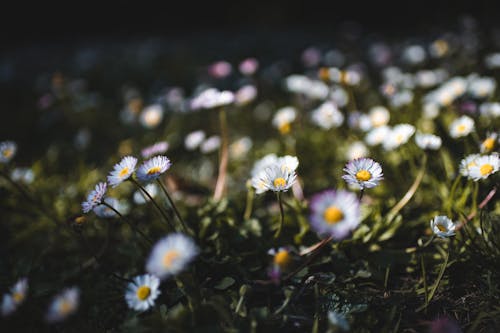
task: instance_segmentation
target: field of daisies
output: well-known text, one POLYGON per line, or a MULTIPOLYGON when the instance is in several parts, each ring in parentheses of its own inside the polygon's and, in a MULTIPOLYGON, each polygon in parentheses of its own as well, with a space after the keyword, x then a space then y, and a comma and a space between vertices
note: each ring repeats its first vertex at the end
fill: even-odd
POLYGON ((0 68, 0 81, 3 92, 17 96, 0 135, 0 311, 2 327, 21 332, 500 332, 500 211, 499 192, 500 100, 500 32, 482 30, 470 22, 440 33, 387 39, 366 35, 340 34, 328 42, 308 43, 284 55, 257 49, 253 53, 240 50, 204 57, 189 49, 177 54, 159 40, 66 50, 64 62, 39 72, 18 70, 23 57, 4 58, 0 68), (22 74, 25 90, 8 88, 22 74))

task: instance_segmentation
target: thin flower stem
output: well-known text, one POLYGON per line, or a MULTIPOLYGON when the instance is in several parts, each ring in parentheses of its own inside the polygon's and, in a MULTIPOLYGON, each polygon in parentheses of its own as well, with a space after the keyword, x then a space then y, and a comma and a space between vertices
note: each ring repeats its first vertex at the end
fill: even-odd
POLYGON ((218 202, 222 197, 224 193, 225 189, 228 162, 229 158, 228 149, 229 144, 228 139, 227 118, 226 113, 223 107, 219 111, 219 116, 221 136, 221 149, 219 166, 218 175, 214 192, 213 199, 218 202))
POLYGON ((132 228, 132 230, 140 235, 151 245, 153 244, 153 241, 138 228, 130 221, 126 218, 117 210, 111 205, 103 201, 102 204, 110 209, 114 212, 124 221, 132 228))
POLYGON ((362 200, 364 193, 364 189, 363 187, 360 191, 358 199, 361 203, 361 201, 362 200))
POLYGON ((390 223, 396 216, 399 212, 411 199, 415 193, 419 186, 422 180, 425 173, 427 159, 427 155, 423 154, 422 165, 419 172, 416 177, 414 182, 410 188, 407 192, 402 198, 390 211, 387 215, 387 223, 390 223))
POLYGON ((244 213, 244 217, 243 217, 245 221, 249 219, 250 219, 252 211, 253 206, 254 192, 253 188, 250 188, 247 192, 246 204, 244 213))
MULTIPOLYGON (((428 296, 428 302, 430 302, 439 285, 441 281, 447 266, 449 258, 450 251, 449 246, 447 252, 446 250, 446 255, 445 255, 443 264, 441 267, 438 277, 431 290, 428 296)), ((427 308, 427 304, 422 305, 424 306, 419 307, 416 311, 417 312, 427 308)))
POLYGON ((166 214, 156 202, 152 197, 145 189, 145 188, 134 179, 133 178, 129 178, 148 198, 153 204, 160 213, 164 219, 167 223, 170 228, 175 231, 176 230, 174 226, 172 224, 170 220, 166 214))
POLYGON ((425 306, 427 307, 429 302, 428 291, 426 275, 426 271, 424 262, 424 258, 423 255, 420 255, 420 261, 422 273, 422 277, 424 286, 424 288, 425 306))
POLYGON ((460 181, 461 176, 459 175, 457 175, 455 180, 452 185, 446 205, 446 210, 447 208, 448 215, 451 215, 451 209, 453 201, 454 196, 456 191, 456 189, 460 181))
POLYGON ((280 210, 280 223, 278 228, 274 236, 275 240, 276 239, 280 236, 284 223, 284 212, 283 203, 281 197, 280 192, 276 192, 277 194, 277 199, 279 204, 280 210))
POLYGON ((175 213, 175 214, 181 223, 182 227, 185 232, 188 232, 188 229, 177 208, 169 194, 166 188, 162 183, 158 177, 157 182, 167 198, 167 199, 169 202, 175 213))

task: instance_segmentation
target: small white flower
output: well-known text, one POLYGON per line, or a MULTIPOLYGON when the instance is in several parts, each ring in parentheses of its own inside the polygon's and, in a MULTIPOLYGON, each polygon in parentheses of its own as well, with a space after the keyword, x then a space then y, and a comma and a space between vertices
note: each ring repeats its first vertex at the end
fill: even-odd
POLYGON ((390 119, 390 114, 388 109, 382 106, 376 106, 370 109, 369 116, 370 120, 373 127, 378 127, 383 126, 388 124, 390 119))
POLYGON ((496 88, 496 81, 492 78, 483 77, 479 77, 473 79, 469 82, 468 91, 470 95, 476 98, 486 98, 492 95, 496 88))
POLYGON ((186 268, 186 267, 197 255, 199 251, 197 247, 191 238, 181 233, 175 233, 167 236, 158 241, 154 246, 146 264, 146 271, 151 274, 158 276, 162 280, 171 276, 176 275, 186 268))
POLYGON ((466 136, 471 133, 474 129, 474 120, 467 116, 465 115, 455 120, 450 124, 449 131, 451 137, 453 138, 457 138, 466 136))
POLYGON ((151 307, 153 307, 155 303, 155 299, 162 293, 159 289, 160 281, 157 277, 153 275, 146 274, 139 276, 135 277, 132 282, 128 284, 125 296, 126 301, 129 307, 130 308, 137 311, 145 311, 151 307))
POLYGON ((76 311, 78 307, 79 303, 79 299, 80 291, 76 286, 72 288, 66 289, 64 290, 54 298, 49 308, 46 318, 47 322, 59 322, 65 319, 76 311))
POLYGON ((430 222, 430 226, 433 231, 438 237, 443 238, 449 237, 455 235, 455 230, 456 226, 454 222, 446 216, 438 216, 434 217, 430 222))
POLYGON ((168 142, 164 141, 162 141, 156 143, 141 150, 141 154, 143 158, 149 158, 156 155, 165 153, 168 150, 169 146, 168 142))
POLYGON ((13 313, 25 300, 27 296, 28 288, 28 282, 27 278, 23 278, 18 280, 15 285, 11 288, 9 292, 3 296, 1 307, 1 312, 3 316, 7 316, 13 313))
POLYGON ((438 136, 431 134, 417 133, 415 137, 415 141, 418 147, 425 150, 427 149, 432 150, 437 150, 441 147, 442 143, 442 139, 438 136))
POLYGON ((459 169, 461 175, 468 177, 470 176, 470 171, 472 167, 477 166, 476 161, 481 155, 479 154, 473 154, 469 155, 465 158, 461 160, 459 169))
POLYGON ((198 130, 188 134, 185 138, 184 144, 185 144, 186 149, 191 150, 193 150, 199 147, 201 143, 205 140, 206 135, 204 131, 200 130, 198 130))
POLYGON ((235 93, 235 104, 238 105, 245 105, 253 101, 257 96, 257 89, 255 86, 251 85, 246 85, 242 87, 235 93))
POLYGON ((293 107, 285 107, 280 109, 275 113, 275 114, 272 121, 273 126, 279 130, 282 134, 285 134, 289 132, 291 124, 296 118, 297 110, 293 107))
POLYGON ((152 105, 143 109, 143 110, 140 115, 140 121, 143 126, 147 128, 154 128, 158 126, 161 122, 163 118, 163 115, 164 111, 161 105, 152 105))
POLYGON ((492 151, 494 151, 493 150, 497 144, 497 142, 498 134, 494 132, 493 133, 489 133, 484 141, 481 143, 480 148, 481 153, 488 153, 492 151))
POLYGON ((360 141, 356 141, 351 144, 348 149, 346 155, 347 160, 353 160, 359 158, 366 157, 369 153, 368 149, 364 143, 360 141))
POLYGON ((235 98, 233 93, 229 91, 220 91, 215 88, 208 88, 203 91, 191 100, 191 109, 195 110, 202 109, 210 109, 223 106, 228 105, 233 103, 235 98))
POLYGON ((408 142, 409 138, 413 135, 415 131, 415 127, 409 124, 398 124, 392 128, 392 129, 386 137, 383 142, 383 148, 386 150, 392 150, 408 142))
POLYGON ((382 168, 381 168, 380 164, 369 158, 360 158, 348 162, 343 170, 347 173, 341 177, 349 184, 354 185, 361 189, 368 188, 372 188, 378 185, 383 178, 382 168))
POLYGON ((232 158, 237 159, 241 159, 245 157, 252 147, 253 143, 250 137, 243 137, 233 142, 229 147, 229 153, 232 158))
POLYGON ((475 181, 488 178, 491 175, 495 173, 499 170, 500 164, 500 160, 497 154, 493 154, 491 155, 481 156, 475 159, 473 164, 469 169, 469 174, 468 172, 469 177, 475 181))
POLYGON ((299 164, 299 159, 295 156, 285 155, 287 156, 279 157, 277 162, 280 166, 282 170, 290 173, 294 172, 297 168, 299 164))
POLYGON ((130 156, 126 156, 117 164, 114 167, 113 171, 111 171, 107 178, 109 183, 112 187, 116 187, 121 183, 129 178, 134 172, 136 167, 137 161, 135 157, 130 156))
POLYGON ((295 171, 289 172, 282 164, 278 163, 270 166, 260 172, 252 178, 252 186, 256 189, 256 193, 259 194, 271 190, 275 192, 284 192, 291 188, 294 183, 296 179, 296 175, 295 171))
POLYGON ((386 126, 380 126, 369 131, 365 137, 365 139, 366 143, 370 146, 376 146, 380 144, 385 141, 387 136, 389 135, 391 131, 390 127, 386 126))
POLYGON ((31 184, 34 180, 35 179, 35 175, 32 169, 30 168, 16 168, 11 171, 11 179, 15 181, 19 181, 23 182, 27 184, 31 184))
POLYGON ((171 164, 170 160, 165 156, 160 155, 154 157, 149 160, 144 162, 138 169, 136 173, 138 179, 142 182, 149 182, 156 179, 160 177, 160 175, 170 168, 171 164))
POLYGON ((328 130, 332 128, 341 126, 344 120, 344 116, 338 109, 334 103, 330 102, 325 102, 316 109, 312 111, 312 119, 313 123, 322 128, 328 130))
POLYGON ((11 141, 3 141, 5 142, 0 142, 0 163, 5 164, 9 162, 15 155, 17 151, 17 145, 15 142, 11 141))
POLYGON ((480 108, 480 112, 482 116, 490 118, 496 118, 500 117, 500 103, 494 102, 496 103, 485 103, 481 104, 480 108))
POLYGON ((86 201, 82 203, 82 212, 87 213, 95 207, 101 204, 107 189, 107 183, 101 182, 96 185, 94 190, 93 190, 88 194, 87 199, 86 201))
POLYGON ((208 154, 215 151, 220 148, 221 143, 221 139, 219 136, 215 135, 206 139, 200 146, 200 151, 205 154, 208 154))
POLYGON ((262 158, 258 160, 255 162, 251 172, 252 177, 274 164, 278 162, 278 158, 276 154, 267 154, 262 158))

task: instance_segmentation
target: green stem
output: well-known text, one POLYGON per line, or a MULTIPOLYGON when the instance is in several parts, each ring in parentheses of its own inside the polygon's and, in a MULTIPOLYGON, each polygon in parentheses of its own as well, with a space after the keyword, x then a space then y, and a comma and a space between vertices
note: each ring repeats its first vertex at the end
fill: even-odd
POLYGON ((130 178, 129 178, 148 198, 153 204, 162 216, 167 223, 170 228, 175 231, 175 227, 172 224, 170 220, 166 214, 156 202, 152 197, 145 189, 145 188, 134 179, 132 177, 130 178))
POLYGON ((151 245, 153 244, 153 241, 147 236, 138 228, 130 221, 126 218, 117 210, 111 205, 103 201, 102 204, 110 209, 114 212, 124 221, 132 228, 132 230, 140 235, 151 245))
MULTIPOLYGON (((444 258, 444 262, 442 266, 438 275, 438 277, 431 290, 428 296, 428 302, 430 302, 438 287, 446 269, 448 263, 449 257, 449 251, 450 253, 449 247, 444 258)), ((419 307, 416 311, 417 312, 421 311, 427 307, 427 304, 422 305, 424 306, 419 307)))
POLYGON ((280 236, 284 223, 284 212, 283 203, 281 197, 280 192, 275 192, 277 193, 277 197, 280 209, 280 223, 278 228, 274 236, 275 240, 276 239, 280 236))
POLYGON ((425 307, 427 307, 429 302, 427 282, 426 275, 426 271, 424 261, 424 256, 422 255, 420 255, 420 261, 422 273, 422 277, 424 286, 425 307))
POLYGON ((249 219, 250 219, 252 211, 253 206, 254 192, 253 188, 249 188, 247 192, 246 204, 244 213, 244 217, 243 217, 245 221, 249 219))
POLYGON ((218 202, 222 197, 224 193, 225 189, 226 180, 229 155, 228 149, 229 149, 227 122, 227 118, 226 113, 224 108, 220 108, 219 112, 219 116, 221 136, 221 148, 219 166, 218 175, 214 192, 213 199, 218 202))
POLYGON ((454 181, 450 191, 448 199, 446 205, 446 209, 449 217, 450 215, 451 217, 451 209, 453 201, 454 196, 458 185, 460 183, 461 175, 457 175, 455 181, 454 181))
POLYGON ((181 223, 182 227, 185 232, 188 232, 188 229, 177 208, 169 194, 167 190, 158 177, 157 181, 162 190, 167 198, 167 199, 169 202, 169 203, 173 209, 177 218, 178 218, 181 223))

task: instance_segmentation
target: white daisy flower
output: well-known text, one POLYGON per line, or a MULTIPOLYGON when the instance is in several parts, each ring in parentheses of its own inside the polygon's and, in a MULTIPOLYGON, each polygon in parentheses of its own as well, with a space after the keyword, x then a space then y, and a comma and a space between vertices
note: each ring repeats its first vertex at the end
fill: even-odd
POLYGON ((326 102, 321 104, 317 109, 313 110, 311 115, 313 123, 322 128, 328 130, 332 128, 341 126, 344 120, 344 116, 338 109, 334 103, 330 102, 326 102))
POLYGON ((471 133, 474 129, 474 120, 471 118, 465 115, 464 115, 459 118, 455 120, 450 124, 449 131, 451 137, 453 138, 457 138, 466 136, 471 133))
POLYGON ((495 118, 500 117, 500 103, 496 102, 492 103, 485 103, 481 104, 480 108, 480 112, 482 116, 491 118, 495 118))
POLYGON ((498 171, 500 166, 500 160, 498 154, 493 154, 491 155, 481 156, 474 160, 474 165, 469 168, 469 177, 476 181, 487 178, 498 171))
POLYGON ((286 192, 293 185, 296 180, 296 175, 295 171, 288 172, 282 164, 278 163, 270 166, 263 170, 258 174, 252 178, 252 186, 256 189, 256 193, 260 194, 269 190, 276 192, 286 192))
POLYGON ((246 85, 242 87, 235 93, 235 104, 240 106, 245 105, 253 101, 257 96, 257 89, 255 86, 251 85, 246 85))
POLYGON ((80 292, 77 287, 71 287, 73 288, 66 289, 56 296, 54 298, 49 308, 46 318, 47 322, 58 322, 62 321, 72 314, 77 310, 79 303, 79 298, 80 292))
POLYGON ((205 140, 206 136, 205 132, 201 130, 197 130, 188 134, 185 138, 184 143, 186 149, 191 151, 194 150, 199 147, 204 140, 205 140))
POLYGON ((218 135, 213 135, 205 140, 200 146, 200 151, 205 154, 208 154, 215 151, 220 148, 221 143, 221 139, 218 135))
POLYGON ((299 159, 295 156, 285 155, 287 156, 279 157, 277 162, 280 166, 282 170, 290 173, 294 172, 297 168, 299 164, 299 159))
POLYGON ((438 136, 431 134, 417 133, 415 137, 415 141, 418 147, 419 147, 424 150, 428 149, 429 150, 437 150, 441 147, 442 143, 442 139, 438 136))
POLYGON ((252 177, 274 164, 278 163, 278 159, 277 155, 272 153, 273 154, 268 154, 263 157, 255 162, 251 172, 252 177))
POLYGON ((408 142, 409 138, 413 135, 415 131, 415 127, 409 124, 399 124, 394 126, 383 141, 383 148, 386 150, 392 150, 408 142))
POLYGON ((364 143, 360 141, 356 141, 351 144, 348 149, 346 153, 346 159, 349 160, 365 157, 367 156, 369 152, 368 149, 364 143))
POLYGON ((84 213, 87 213, 95 207, 102 203, 102 201, 107 189, 107 183, 103 182, 101 182, 96 185, 94 190, 89 193, 86 201, 82 203, 82 209, 84 213))
POLYGON ((456 226, 454 222, 446 216, 438 216, 434 217, 430 222, 430 226, 433 231, 438 237, 443 238, 449 237, 455 235, 455 230, 456 226))
POLYGON ((138 169, 136 173, 138 179, 142 182, 149 182, 154 180, 160 177, 160 175, 170 168, 171 164, 170 160, 166 156, 160 155, 152 158, 142 164, 138 169))
POLYGON ((481 155, 479 154, 473 154, 469 155, 465 158, 461 160, 459 170, 461 175, 468 177, 470 176, 470 171, 472 167, 477 166, 476 161, 481 155))
POLYGON ((139 119, 141 123, 145 128, 149 128, 149 129, 157 127, 161 122, 163 118, 164 111, 162 106, 158 104, 159 105, 152 105, 145 108, 143 110, 140 115, 139 119))
POLYGON ((3 316, 7 316, 14 312, 17 308, 19 306, 23 303, 27 296, 28 288, 28 282, 27 278, 23 278, 18 280, 15 285, 11 288, 9 292, 3 296, 1 307, 1 312, 3 316))
POLYGON ((498 134, 496 133, 489 133, 484 141, 481 143, 480 148, 481 153, 488 153, 492 151, 495 147, 497 143, 498 134))
POLYGON ((121 183, 129 178, 134 172, 136 167, 137 161, 136 157, 129 156, 125 156, 119 163, 115 165, 113 171, 111 171, 107 178, 109 183, 112 187, 116 187, 121 183))
POLYGON ((273 126, 276 128, 283 134, 290 132, 291 123, 296 119, 297 110, 293 107, 285 107, 280 109, 275 113, 275 114, 272 121, 273 126))
POLYGON ((380 164, 369 158, 359 158, 348 162, 343 170, 347 173, 341 177, 349 184, 354 185, 361 189, 368 188, 372 188, 378 185, 383 178, 382 168, 381 168, 380 164))
POLYGON ((391 131, 390 127, 386 126, 380 126, 369 131, 365 137, 365 139, 366 143, 370 146, 376 146, 384 142, 386 138, 390 133, 391 131))
POLYGON ((388 124, 390 119, 390 114, 388 109, 382 106, 376 106, 372 108, 371 107, 369 114, 369 116, 372 127, 378 127, 383 126, 388 124))
POLYGON ((486 98, 492 95, 496 88, 496 82, 493 78, 483 77, 478 77, 472 79, 469 83, 468 87, 468 91, 470 95, 476 98, 486 98))
POLYGON ((245 157, 252 147, 253 143, 250 137, 243 137, 233 142, 229 147, 229 155, 234 159, 241 159, 245 157))
POLYGON ((199 251, 193 240, 189 237, 180 233, 174 233, 167 236, 158 241, 154 246, 147 262, 146 267, 147 272, 156 276, 163 280, 164 279, 171 276, 176 275, 186 268, 186 267, 197 255, 199 251))
POLYGON ((349 192, 342 190, 337 191, 333 190, 326 190, 312 197, 310 203, 311 214, 310 218, 311 222, 311 226, 320 236, 331 236, 336 240, 340 240, 348 236, 351 231, 357 227, 360 222, 360 216, 359 201, 354 193, 349 192))
POLYGON ((139 276, 135 277, 132 282, 128 284, 125 296, 126 301, 129 307, 130 308, 137 311, 145 311, 151 307, 153 307, 155 303, 155 299, 162 293, 159 289, 160 281, 157 277, 153 275, 146 274, 139 276))
POLYGON ((5 141, 0 143, 0 163, 5 164, 9 162, 15 155, 17 151, 17 145, 15 142, 11 141, 5 141))
POLYGON ((205 109, 209 109, 223 106, 228 105, 233 103, 235 98, 233 93, 229 91, 220 91, 215 88, 208 88, 203 91, 196 96, 192 99, 190 105, 192 110, 205 109))

